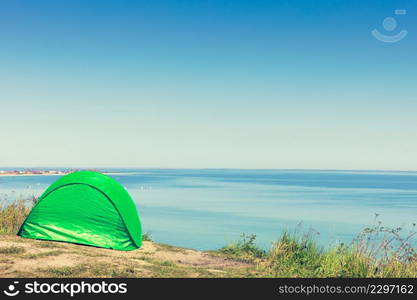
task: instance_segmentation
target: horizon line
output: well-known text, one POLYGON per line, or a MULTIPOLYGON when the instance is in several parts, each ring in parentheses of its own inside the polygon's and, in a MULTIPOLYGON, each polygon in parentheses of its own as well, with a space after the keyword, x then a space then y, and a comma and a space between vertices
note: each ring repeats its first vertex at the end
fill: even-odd
POLYGON ((78 167, 56 166, 37 166, 33 167, 11 166, 0 166, 0 170, 7 169, 22 169, 29 170, 38 169, 42 170, 49 169, 72 169, 76 170, 91 169, 123 170, 139 170, 143 169, 156 170, 246 170, 251 171, 249 170, 282 171, 342 171, 371 172, 417 172, 417 170, 385 169, 347 169, 343 168, 339 169, 335 168, 247 168, 225 167, 78 167))

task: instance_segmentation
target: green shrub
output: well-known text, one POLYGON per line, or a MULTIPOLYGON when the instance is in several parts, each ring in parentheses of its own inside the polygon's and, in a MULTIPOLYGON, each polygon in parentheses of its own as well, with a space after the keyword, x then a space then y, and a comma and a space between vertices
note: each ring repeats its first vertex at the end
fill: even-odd
POLYGON ((251 260, 263 257, 266 253, 265 251, 257 247, 255 243, 256 235, 252 234, 250 235, 242 234, 241 239, 233 243, 230 243, 218 251, 229 256, 233 256, 238 258, 251 260))
POLYGON ((6 198, 0 198, 0 234, 16 234, 22 224, 29 213, 33 205, 36 203, 37 199, 33 197, 29 199, 19 200, 10 200, 6 198))
POLYGON ((151 236, 149 232, 146 232, 142 234, 142 240, 144 241, 148 241, 152 242, 152 240, 151 236))
POLYGON ((256 268, 260 277, 417 277, 417 254, 411 243, 411 239, 417 233, 414 229, 402 236, 402 228, 386 228, 379 223, 374 226, 365 228, 351 244, 347 245, 341 243, 327 248, 318 246, 312 233, 302 234, 284 232, 268 251, 264 251, 256 247, 255 241, 256 235, 243 235, 241 240, 221 248, 218 252, 230 258, 243 259, 256 263, 256 268))

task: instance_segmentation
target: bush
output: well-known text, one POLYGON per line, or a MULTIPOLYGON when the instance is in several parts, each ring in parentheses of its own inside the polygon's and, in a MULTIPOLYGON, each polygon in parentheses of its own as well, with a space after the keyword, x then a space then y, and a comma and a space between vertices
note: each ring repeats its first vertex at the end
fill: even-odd
POLYGON ((255 241, 256 235, 243 235, 241 240, 221 248, 219 252, 231 258, 243 259, 255 262, 257 270, 262 278, 266 276, 273 277, 417 277, 417 254, 410 241, 416 234, 414 228, 402 235, 403 228, 386 228, 379 223, 374 226, 365 228, 351 244, 347 245, 341 243, 329 248, 319 247, 316 242, 312 232, 302 235, 295 233, 284 232, 278 240, 274 243, 269 251, 263 251, 256 247, 255 241))
POLYGON ((6 198, 0 198, 0 234, 13 234, 17 233, 17 232, 37 200, 34 196, 29 199, 19 200, 14 200, 12 201, 6 198))
POLYGON ((152 242, 151 234, 148 232, 146 232, 142 234, 142 240, 144 241, 148 241, 152 242))
POLYGON ((219 251, 225 255, 237 257, 241 259, 247 260, 251 260, 263 257, 266 253, 265 251, 257 247, 255 243, 256 235, 252 234, 250 235, 242 234, 241 239, 222 248, 219 251))

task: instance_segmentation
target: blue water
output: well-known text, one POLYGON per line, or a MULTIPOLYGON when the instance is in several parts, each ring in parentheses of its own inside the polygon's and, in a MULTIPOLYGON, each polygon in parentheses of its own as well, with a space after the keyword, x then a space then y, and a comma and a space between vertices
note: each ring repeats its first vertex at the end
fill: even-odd
MULTIPOLYGON (((388 226, 411 228, 411 224, 417 223, 417 172, 338 171, 282 170, 241 170, 205 169, 195 170, 173 169, 142 169, 138 170, 108 170, 116 180, 125 186, 136 202, 143 224, 143 230, 150 233, 155 241, 174 245, 194 248, 202 250, 215 249, 239 238, 242 233, 256 234, 258 243, 261 247, 268 247, 272 241, 276 239, 284 229, 317 232, 317 240, 323 244, 329 244, 339 241, 349 242, 365 227, 375 222, 375 214, 379 214, 378 220, 388 226)), ((55 176, 27 176, 23 177, 0 177, 0 196, 17 197, 25 197, 31 194, 40 195, 47 186, 58 178, 55 176)))

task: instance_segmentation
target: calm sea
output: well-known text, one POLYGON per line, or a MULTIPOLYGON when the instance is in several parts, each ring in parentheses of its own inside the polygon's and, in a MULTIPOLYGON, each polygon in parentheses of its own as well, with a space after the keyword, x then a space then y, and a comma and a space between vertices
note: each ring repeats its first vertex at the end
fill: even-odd
MULTIPOLYGON (((323 244, 331 244, 340 241, 349 242, 365 227, 375 222, 375 214, 379 215, 378 220, 387 226, 404 227, 407 231, 417 220, 417 172, 336 171, 286 170, 175 169, 125 169, 123 170, 106 170, 127 189, 136 202, 145 232, 149 232, 155 241, 179 246, 195 248, 200 250, 215 249, 239 238, 242 233, 257 235, 258 244, 263 247, 267 247, 285 230, 304 232, 311 231, 316 232, 318 241, 323 244)), ((26 197, 32 194, 38 195, 58 178, 55 176, 24 176, 20 177, 0 177, 0 197, 26 197)))

